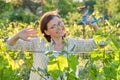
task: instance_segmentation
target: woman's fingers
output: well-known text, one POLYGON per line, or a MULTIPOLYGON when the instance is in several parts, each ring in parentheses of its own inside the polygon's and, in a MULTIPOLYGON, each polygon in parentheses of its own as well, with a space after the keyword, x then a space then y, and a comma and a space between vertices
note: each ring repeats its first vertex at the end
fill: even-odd
POLYGON ((18 34, 20 39, 27 41, 29 41, 29 38, 32 38, 37 37, 38 31, 33 28, 28 28, 21 30, 18 34))
POLYGON ((30 37, 33 38, 37 38, 39 36, 35 35, 31 35, 30 37))
POLYGON ((29 35, 29 37, 33 37, 31 38, 36 37, 37 37, 38 31, 33 29, 34 30, 31 30, 27 32, 29 35))
POLYGON ((33 30, 35 28, 26 28, 26 30, 33 30))
POLYGON ((26 36, 28 37, 33 37, 31 38, 35 37, 38 37, 36 33, 31 33, 26 36))
POLYGON ((35 30, 31 30, 33 31, 27 31, 28 34, 37 34, 39 32, 35 30))
POLYGON ((27 29, 28 34, 29 33, 34 33, 32 34, 37 33, 38 33, 38 31, 32 28, 31 28, 27 29))

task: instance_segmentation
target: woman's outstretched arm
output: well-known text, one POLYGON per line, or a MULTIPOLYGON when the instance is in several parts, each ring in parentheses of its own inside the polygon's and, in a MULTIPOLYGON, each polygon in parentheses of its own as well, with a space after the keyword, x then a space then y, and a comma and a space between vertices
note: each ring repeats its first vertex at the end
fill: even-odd
POLYGON ((20 39, 25 41, 29 41, 29 38, 37 37, 36 34, 38 33, 35 29, 31 28, 26 28, 28 29, 24 29, 19 32, 14 36, 7 41, 7 44, 12 46, 16 44, 16 42, 20 39))
MULTIPOLYGON (((28 29, 24 29, 19 32, 15 35, 9 39, 7 41, 7 48, 10 50, 23 50, 24 49, 25 51, 26 48, 32 48, 33 46, 32 47, 33 44, 30 38, 33 38, 38 37, 36 35, 38 32, 32 28, 26 28, 28 29)), ((31 50, 32 49, 30 49, 30 50, 31 50)))

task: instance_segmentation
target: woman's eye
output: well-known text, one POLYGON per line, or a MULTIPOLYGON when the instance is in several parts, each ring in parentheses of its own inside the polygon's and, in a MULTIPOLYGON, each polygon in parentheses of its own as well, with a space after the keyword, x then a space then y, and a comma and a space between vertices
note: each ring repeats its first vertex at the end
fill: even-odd
POLYGON ((52 29, 54 29, 53 25, 51 28, 52 29))
POLYGON ((62 26, 63 24, 64 23, 59 24, 62 26))
POLYGON ((51 29, 55 29, 56 27, 56 25, 55 25, 51 27, 51 29))
POLYGON ((62 21, 59 25, 62 26, 64 25, 62 21))

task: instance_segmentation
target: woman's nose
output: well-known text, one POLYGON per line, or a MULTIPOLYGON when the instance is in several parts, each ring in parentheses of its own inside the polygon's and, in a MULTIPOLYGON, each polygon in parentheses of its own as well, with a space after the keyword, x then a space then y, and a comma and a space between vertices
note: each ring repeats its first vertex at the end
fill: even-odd
POLYGON ((63 26, 58 25, 57 28, 57 29, 61 30, 59 29, 63 29, 63 26))

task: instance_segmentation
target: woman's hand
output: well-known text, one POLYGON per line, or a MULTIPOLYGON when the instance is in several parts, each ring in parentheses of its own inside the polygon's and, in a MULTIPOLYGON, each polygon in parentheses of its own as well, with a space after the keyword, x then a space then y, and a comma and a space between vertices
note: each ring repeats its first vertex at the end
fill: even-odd
POLYGON ((16 44, 17 40, 21 39, 25 41, 29 41, 29 38, 37 37, 37 35, 38 31, 32 28, 27 28, 25 29, 24 29, 19 32, 7 41, 7 45, 8 44, 12 46, 16 44))
POLYGON ((38 31, 32 28, 27 28, 22 30, 17 34, 17 35, 19 39, 26 40, 24 41, 29 41, 29 38, 33 38, 38 36, 37 35, 38 31))

